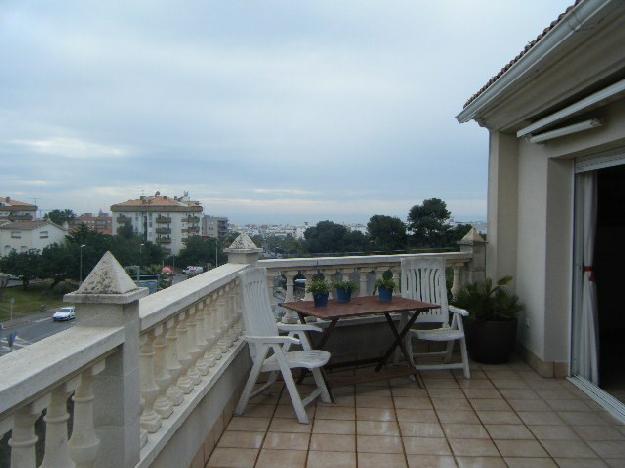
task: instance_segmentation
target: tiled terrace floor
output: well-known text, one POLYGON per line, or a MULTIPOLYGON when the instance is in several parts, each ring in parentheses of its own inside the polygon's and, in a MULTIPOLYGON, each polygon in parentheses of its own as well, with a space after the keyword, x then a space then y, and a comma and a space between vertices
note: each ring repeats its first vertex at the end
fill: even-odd
POLYGON ((256 397, 243 417, 233 417, 211 455, 208 466, 233 467, 407 467, 553 467, 625 467, 625 426, 619 424, 567 381, 542 378, 520 361, 508 365, 492 366, 473 365, 472 379, 468 381, 450 372, 423 372, 426 389, 420 389, 408 379, 335 389, 336 405, 320 403, 308 409, 312 424, 300 425, 294 418, 288 393, 279 384, 270 395, 256 397))

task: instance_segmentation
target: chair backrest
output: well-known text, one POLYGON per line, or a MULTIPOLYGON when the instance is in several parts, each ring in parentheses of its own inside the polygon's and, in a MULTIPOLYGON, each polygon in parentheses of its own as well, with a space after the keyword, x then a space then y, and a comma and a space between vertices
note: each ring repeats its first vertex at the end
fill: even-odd
POLYGON ((440 305, 440 309, 420 313, 416 322, 427 323, 449 323, 449 312, 445 271, 446 267, 445 258, 437 257, 423 258, 415 257, 401 260, 401 287, 402 297, 440 305))
POLYGON ((266 275, 267 275, 265 268, 256 267, 247 269, 239 274, 241 285, 243 304, 243 314, 245 326, 245 334, 251 336, 277 336, 279 334, 274 315, 271 308, 268 292, 266 275))

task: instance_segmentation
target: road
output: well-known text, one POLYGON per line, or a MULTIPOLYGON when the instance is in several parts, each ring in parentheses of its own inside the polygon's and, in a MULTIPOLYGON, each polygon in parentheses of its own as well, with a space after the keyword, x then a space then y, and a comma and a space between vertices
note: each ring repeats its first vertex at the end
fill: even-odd
POLYGON ((52 335, 75 325, 79 319, 63 322, 54 322, 51 317, 53 312, 47 312, 42 314, 40 313, 31 315, 29 322, 7 329, 0 330, 0 356, 10 351, 7 340, 10 333, 16 333, 17 335, 13 349, 16 350, 52 335))

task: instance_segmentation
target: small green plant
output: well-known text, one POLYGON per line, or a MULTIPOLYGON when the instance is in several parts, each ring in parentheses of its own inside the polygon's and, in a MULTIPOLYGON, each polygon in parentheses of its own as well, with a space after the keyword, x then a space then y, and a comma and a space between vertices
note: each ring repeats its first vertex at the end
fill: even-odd
POLYGON ((335 280, 332 285, 333 289, 338 289, 343 290, 346 292, 353 292, 357 290, 358 290, 358 286, 354 281, 348 280, 335 280))
POLYGON ((506 286, 512 280, 512 276, 504 276, 494 284, 492 279, 488 278, 483 282, 473 283, 466 286, 458 293, 458 297, 453 302, 454 305, 468 311, 472 319, 480 321, 491 320, 510 320, 516 318, 519 313, 524 309, 523 305, 519 302, 519 298, 509 290, 506 286))
POLYGON ((376 280, 375 285, 374 294, 378 289, 383 288, 392 291, 394 291, 397 286, 395 281, 393 279, 391 270, 385 271, 382 275, 382 277, 376 280))
POLYGON ((318 294, 324 294, 329 293, 330 289, 330 285, 324 278, 320 277, 314 277, 308 286, 306 290, 313 295, 318 294))

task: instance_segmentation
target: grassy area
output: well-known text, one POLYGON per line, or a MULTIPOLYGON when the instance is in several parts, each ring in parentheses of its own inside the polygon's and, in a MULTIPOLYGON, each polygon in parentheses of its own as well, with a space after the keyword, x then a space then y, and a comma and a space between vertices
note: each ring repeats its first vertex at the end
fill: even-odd
POLYGON ((30 285, 25 291, 21 286, 6 288, 2 291, 2 296, 0 299, 0 322, 10 319, 10 299, 14 298, 15 302, 13 306, 13 319, 30 314, 42 311, 42 307, 47 310, 57 308, 63 304, 62 299, 63 294, 54 290, 50 289, 50 282, 44 282, 30 285))

